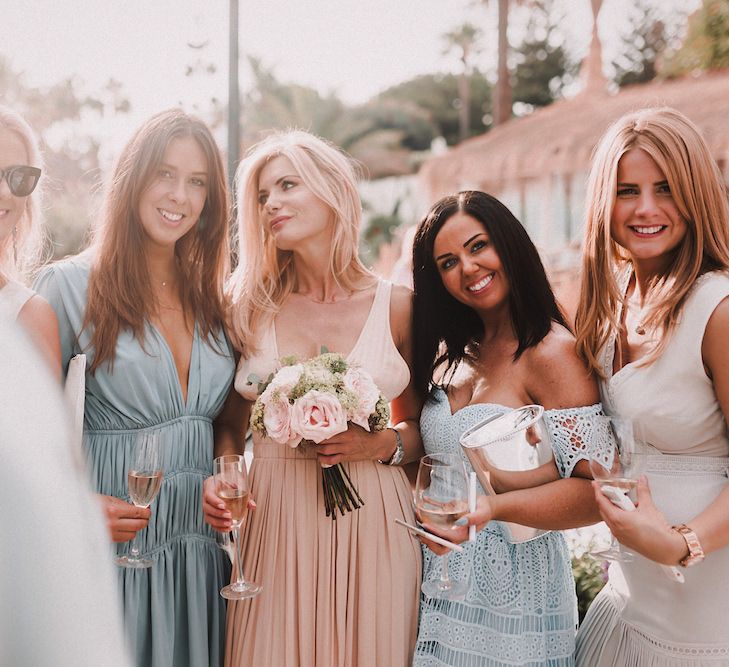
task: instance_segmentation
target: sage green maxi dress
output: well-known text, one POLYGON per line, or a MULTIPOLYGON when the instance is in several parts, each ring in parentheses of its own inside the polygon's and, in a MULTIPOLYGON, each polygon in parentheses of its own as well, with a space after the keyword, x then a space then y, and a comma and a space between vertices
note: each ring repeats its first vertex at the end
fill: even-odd
MULTIPOLYGON (((146 326, 144 347, 126 330, 118 338, 112 373, 106 364, 86 377, 84 447, 94 487, 99 492, 129 501, 126 475, 135 438, 143 429, 160 430, 165 444, 164 479, 159 496, 152 502, 150 524, 136 536, 141 553, 154 559, 151 569, 117 568, 122 592, 126 630, 136 664, 157 667, 203 667, 222 664, 225 626, 225 604, 218 591, 229 579, 230 567, 202 515, 202 481, 211 474, 213 454, 213 418, 221 411, 234 375, 233 353, 222 332, 211 346, 195 332, 192 348, 187 400, 183 403, 182 392, 173 358, 163 336, 150 324, 146 326)), ((72 356, 84 350, 91 365, 94 352, 89 349, 89 330, 82 330, 90 261, 83 256, 49 266, 39 277, 35 290, 50 302, 58 317, 64 370, 72 356)), ((119 554, 129 551, 129 543, 115 545, 119 554)))

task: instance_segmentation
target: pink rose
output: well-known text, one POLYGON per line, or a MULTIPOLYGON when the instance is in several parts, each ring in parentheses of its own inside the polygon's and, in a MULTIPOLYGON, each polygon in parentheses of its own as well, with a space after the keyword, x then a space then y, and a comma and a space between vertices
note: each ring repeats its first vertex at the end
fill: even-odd
POLYGON ((266 405, 264 411, 263 423, 269 438, 275 442, 281 444, 287 444, 292 447, 296 447, 301 442, 301 437, 292 429, 291 422, 291 407, 285 398, 281 398, 277 400, 270 400, 266 405))
POLYGON ((347 416, 339 401, 331 394, 315 390, 311 390, 295 401, 291 411, 291 427, 304 438, 312 441, 318 444, 322 441, 347 429, 347 416))
POLYGON ((380 397, 380 393, 371 375, 365 369, 354 367, 350 367, 345 374, 343 378, 344 387, 358 398, 358 407, 349 416, 349 420, 365 429, 366 431, 370 432, 369 418, 375 411, 376 404, 380 397))

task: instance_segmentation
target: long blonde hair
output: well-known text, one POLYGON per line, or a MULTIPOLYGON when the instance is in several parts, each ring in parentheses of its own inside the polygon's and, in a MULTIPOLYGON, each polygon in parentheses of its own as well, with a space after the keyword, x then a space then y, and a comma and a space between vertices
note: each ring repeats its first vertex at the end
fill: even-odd
POLYGON ((101 224, 95 231, 92 249, 94 263, 90 274, 84 324, 92 329, 91 346, 95 352, 91 372, 107 361, 112 369, 118 336, 122 330, 129 329, 141 343, 144 339, 144 324, 154 311, 155 304, 144 247, 145 236, 139 216, 139 199, 150 183, 172 139, 191 136, 204 152, 208 164, 207 196, 199 220, 174 246, 181 274, 181 296, 186 312, 193 313, 202 336, 209 339, 216 337, 226 315, 224 285, 229 269, 229 201, 225 171, 220 152, 209 129, 202 121, 174 108, 153 116, 139 128, 121 152, 106 189, 101 224))
POLYGON ((729 204, 721 173, 697 127, 685 116, 672 108, 647 108, 623 116, 610 126, 595 149, 587 189, 587 216, 582 267, 581 291, 575 321, 578 352, 593 371, 604 377, 598 356, 613 331, 620 330, 619 314, 624 298, 620 282, 632 266, 629 256, 611 237, 611 217, 616 196, 618 163, 626 152, 635 148, 645 151, 665 175, 678 211, 687 224, 687 232, 667 271, 654 279, 650 287, 646 324, 662 331, 661 341, 643 363, 650 363, 662 352, 677 322, 687 296, 697 278, 708 271, 729 268, 729 204))
POLYGON ((261 326, 270 320, 297 285, 292 251, 279 250, 263 222, 258 197, 260 171, 269 161, 280 156, 288 158, 305 185, 332 210, 334 215, 333 236, 329 256, 329 271, 338 285, 347 290, 354 290, 362 277, 372 277, 371 272, 361 263, 358 254, 361 203, 356 184, 357 174, 352 160, 336 147, 325 140, 303 131, 288 131, 274 134, 252 147, 238 168, 236 178, 238 198, 237 230, 238 234, 238 264, 228 284, 231 301, 230 334, 237 347, 247 356, 256 346, 256 336, 261 326))
MULTIPOLYGON (((40 210, 40 187, 36 187, 33 193, 26 198, 25 209, 12 235, 0 242, 0 279, 27 280, 31 271, 36 267, 41 258, 44 244, 40 210)), ((28 157, 28 165, 43 169, 43 162, 39 149, 36 134, 22 117, 10 108, 0 105, 0 128, 14 133, 23 144, 28 157)))

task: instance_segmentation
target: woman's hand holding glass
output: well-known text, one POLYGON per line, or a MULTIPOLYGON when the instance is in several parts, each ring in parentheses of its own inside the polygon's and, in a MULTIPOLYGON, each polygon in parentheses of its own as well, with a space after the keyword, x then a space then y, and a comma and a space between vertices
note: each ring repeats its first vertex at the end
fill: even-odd
MULTIPOLYGON (((646 446, 638 429, 631 420, 614 417, 601 417, 602 428, 595 432, 603 436, 594 438, 589 444, 590 470, 593 476, 598 504, 606 505, 606 501, 619 508, 621 512, 633 512, 637 498, 635 492, 639 478, 645 469, 647 458, 646 446)), ((632 560, 632 554, 625 549, 621 550, 613 537, 611 545, 605 549, 592 551, 595 557, 610 560, 632 560)))
MULTIPOLYGON (((142 431, 136 437, 127 474, 128 490, 130 498, 136 507, 147 509, 159 492, 163 481, 163 472, 162 468, 163 456, 163 435, 158 432, 152 432, 142 431)), ((131 568, 146 568, 151 567, 153 563, 152 559, 141 556, 137 547, 136 532, 131 544, 129 553, 116 557, 116 563, 121 566, 131 568)))
POLYGON ((242 455, 227 455, 216 458, 213 463, 213 482, 215 494, 225 507, 230 517, 234 538, 234 551, 235 581, 222 589, 219 594, 227 599, 242 599, 254 597, 261 592, 262 586, 245 580, 242 565, 242 550, 241 529, 248 515, 250 491, 245 460, 242 455))
POLYGON ((147 527, 151 513, 149 507, 139 507, 113 496, 98 494, 105 516, 109 533, 113 542, 121 543, 131 541, 139 531, 147 527))
MULTIPOLYGON (((419 467, 414 495, 415 512, 425 528, 450 540, 449 532, 457 521, 468 512, 468 485, 465 467, 461 455, 454 453, 441 453, 424 456, 421 460, 419 467)), ((448 574, 448 549, 442 556, 442 568, 440 577, 436 580, 424 581, 421 587, 423 592, 430 597, 449 599, 459 599, 465 592, 468 582, 452 580, 448 574)))

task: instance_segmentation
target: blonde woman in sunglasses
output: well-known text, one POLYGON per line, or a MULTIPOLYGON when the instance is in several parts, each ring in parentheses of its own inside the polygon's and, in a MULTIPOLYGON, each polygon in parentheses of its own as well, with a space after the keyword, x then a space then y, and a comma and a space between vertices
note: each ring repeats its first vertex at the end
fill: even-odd
POLYGON ((47 302, 24 285, 24 281, 39 259, 42 242, 37 185, 41 175, 41 160, 35 135, 27 123, 17 113, 0 105, 0 317, 18 321, 53 367, 56 374, 60 374, 60 347, 57 320, 53 310, 47 302))

